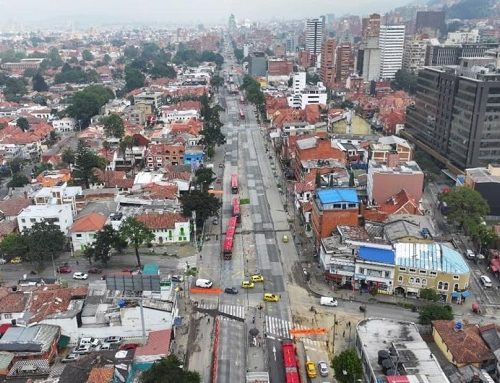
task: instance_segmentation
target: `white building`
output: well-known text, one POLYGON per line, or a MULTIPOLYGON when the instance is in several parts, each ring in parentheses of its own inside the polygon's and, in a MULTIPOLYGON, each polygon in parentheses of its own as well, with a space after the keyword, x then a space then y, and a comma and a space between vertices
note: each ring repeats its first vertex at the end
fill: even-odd
POLYGON ((318 82, 316 86, 307 86, 297 93, 295 93, 288 97, 288 104, 290 107, 297 108, 305 109, 306 105, 315 104, 326 105, 327 101, 327 91, 325 87, 322 82, 318 82))
POLYGON ((473 43, 480 43, 480 35, 478 29, 473 29, 469 31, 465 31, 449 32, 447 36, 447 41, 446 39, 445 45, 453 45, 473 43))
POLYGON ((295 93, 300 93, 306 86, 306 72, 299 72, 292 75, 292 92, 295 93))
POLYGON ((65 204, 61 205, 32 205, 24 208, 18 216, 18 226, 20 231, 23 232, 28 229, 31 229, 35 223, 45 222, 52 223, 57 226, 59 226, 61 231, 65 234, 68 234, 69 229, 73 223, 73 216, 71 206, 72 205, 65 204))
POLYGON ((162 99, 163 93, 161 92, 148 92, 146 91, 134 96, 134 104, 141 104, 139 103, 150 105, 157 109, 161 107, 163 103, 162 99))
POLYGON ((71 208, 74 217, 76 216, 77 210, 77 198, 84 195, 81 186, 68 186, 65 184, 61 186, 48 187, 44 187, 37 191, 32 194, 32 197, 34 200, 35 205, 69 205, 71 208))
POLYGON ((187 121, 193 119, 200 119, 199 111, 195 109, 181 110, 173 109, 170 107, 163 107, 161 111, 161 119, 164 123, 181 122, 187 121))
POLYGON ((321 52, 321 48, 323 41, 325 29, 325 17, 319 17, 321 18, 307 19, 306 24, 305 39, 306 45, 306 49, 310 52, 313 57, 313 65, 318 61, 317 59, 321 52))
POLYGON ((379 43, 381 56, 380 63, 380 79, 393 79, 397 71, 402 68, 405 37, 405 25, 380 25, 380 32, 379 43))
POLYGON ((67 117, 64 118, 51 121, 53 127, 55 131, 59 133, 68 132, 74 131, 77 123, 75 119, 67 117))
POLYGON ((170 212, 164 212, 162 213, 152 213, 142 214, 134 217, 139 221, 144 223, 149 229, 153 231, 155 238, 153 242, 160 245, 167 243, 171 243, 190 242, 190 223, 189 218, 187 218, 178 213, 170 212))
POLYGON ((91 245, 95 240, 96 233, 102 229, 106 222, 107 218, 102 214, 93 212, 85 215, 75 220, 70 230, 73 249, 76 251, 83 251, 85 247, 91 245))

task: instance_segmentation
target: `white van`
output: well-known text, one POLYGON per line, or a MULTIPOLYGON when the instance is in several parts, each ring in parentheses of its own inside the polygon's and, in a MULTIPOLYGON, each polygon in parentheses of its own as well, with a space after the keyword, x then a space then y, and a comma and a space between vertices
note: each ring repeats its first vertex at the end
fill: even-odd
POLYGON ((195 284, 197 288, 198 287, 205 288, 210 288, 213 286, 213 282, 207 279, 197 279, 195 284))
POLYGON ((332 297, 326 297, 322 296, 320 299, 320 305, 337 307, 338 305, 338 303, 336 299, 332 297))
POLYGON ((93 347, 95 347, 99 345, 100 344, 100 340, 92 337, 87 337, 85 338, 81 338, 80 341, 79 345, 89 345, 93 347))

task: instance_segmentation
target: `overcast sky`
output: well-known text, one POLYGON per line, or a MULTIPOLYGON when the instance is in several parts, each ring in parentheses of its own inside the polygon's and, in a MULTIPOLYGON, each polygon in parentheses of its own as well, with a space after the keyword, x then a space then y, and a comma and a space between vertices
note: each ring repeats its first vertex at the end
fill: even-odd
POLYGON ((97 24, 104 21, 117 22, 145 22, 149 21, 171 23, 216 23, 225 22, 230 14, 234 13, 237 19, 244 19, 259 20, 301 18, 330 13, 340 15, 348 13, 362 15, 366 15, 372 12, 384 12, 409 2, 409 0, 356 0, 352 1, 338 0, 44 0, 0 0, 0 21, 24 23, 28 21, 43 21, 57 19, 68 15, 73 22, 80 17, 87 23, 89 18, 95 18, 97 24))

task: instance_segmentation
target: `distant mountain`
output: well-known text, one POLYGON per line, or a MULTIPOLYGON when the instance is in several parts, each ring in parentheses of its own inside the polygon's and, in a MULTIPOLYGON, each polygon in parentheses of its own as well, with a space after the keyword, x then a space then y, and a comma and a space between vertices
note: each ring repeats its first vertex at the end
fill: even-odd
POLYGON ((496 13, 497 9, 496 10, 497 5, 495 0, 463 0, 452 5, 446 9, 447 19, 477 19, 489 17, 493 16, 496 13))

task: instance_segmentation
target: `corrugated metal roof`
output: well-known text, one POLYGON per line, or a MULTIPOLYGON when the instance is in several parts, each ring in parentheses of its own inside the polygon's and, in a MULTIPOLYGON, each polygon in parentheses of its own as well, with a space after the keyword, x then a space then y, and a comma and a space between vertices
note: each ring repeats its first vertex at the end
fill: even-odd
POLYGON ((460 253, 442 244, 436 243, 397 243, 395 246, 395 252, 396 256, 395 261, 396 265, 406 267, 417 268, 438 271, 453 274, 465 274, 470 272, 470 270, 460 253))
POLYGON ((373 247, 361 246, 358 251, 358 257, 367 261, 374 262, 389 264, 394 264, 394 253, 392 250, 376 248, 373 247))
POLYGON ((358 203, 358 197, 355 189, 341 188, 330 189, 320 190, 316 193, 322 204, 326 204, 342 202, 353 203, 358 203))

